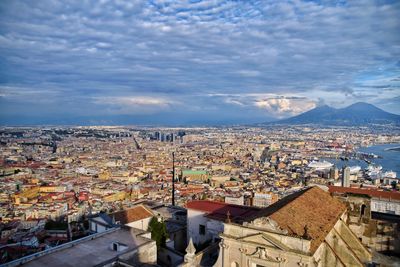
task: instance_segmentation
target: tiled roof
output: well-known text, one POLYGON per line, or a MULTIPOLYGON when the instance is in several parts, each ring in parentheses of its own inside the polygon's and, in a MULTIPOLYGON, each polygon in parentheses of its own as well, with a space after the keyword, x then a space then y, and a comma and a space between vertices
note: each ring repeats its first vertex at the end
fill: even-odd
POLYGON ((328 186, 329 188, 329 192, 334 193, 339 193, 343 194, 344 193, 363 194, 368 195, 371 197, 387 199, 400 200, 400 192, 395 192, 383 191, 375 189, 365 188, 356 188, 344 187, 332 186, 328 186))
POLYGON ((345 205, 339 200, 334 198, 328 193, 317 187, 312 187, 292 194, 273 204, 268 207, 261 210, 252 220, 261 217, 268 217, 275 221, 281 229, 287 230, 288 234, 293 236, 302 237, 311 240, 311 253, 314 253, 334 226, 346 209, 345 205))
POLYGON ((213 201, 203 200, 205 201, 192 201, 187 203, 186 208, 201 211, 207 213, 207 217, 217 220, 224 221, 227 219, 228 210, 230 214, 230 218, 232 222, 240 222, 244 221, 247 217, 256 215, 261 209, 253 207, 246 206, 242 206, 213 201))
POLYGON ((147 209, 143 206, 139 205, 132 208, 114 213, 110 215, 111 218, 115 217, 115 222, 119 221, 121 225, 122 224, 126 224, 154 216, 152 212, 147 209))

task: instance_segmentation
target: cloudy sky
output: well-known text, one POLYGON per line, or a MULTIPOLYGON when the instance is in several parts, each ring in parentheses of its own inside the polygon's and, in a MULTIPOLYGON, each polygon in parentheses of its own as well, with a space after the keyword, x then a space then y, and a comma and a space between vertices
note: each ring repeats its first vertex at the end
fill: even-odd
POLYGON ((372 103, 389 112, 400 114, 400 1, 267 1, 235 0, 175 1, 171 0, 133 1, 61 1, 1 0, 0 5, 0 124, 205 124, 262 122, 295 115, 323 104, 340 108, 359 101, 372 103))

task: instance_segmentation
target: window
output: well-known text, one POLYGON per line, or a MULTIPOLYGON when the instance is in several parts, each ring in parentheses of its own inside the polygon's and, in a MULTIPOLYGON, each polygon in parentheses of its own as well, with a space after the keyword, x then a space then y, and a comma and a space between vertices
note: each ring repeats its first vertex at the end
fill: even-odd
POLYGON ((364 203, 361 207, 361 215, 360 213, 361 217, 365 215, 365 212, 366 206, 364 203))
POLYGON ((205 225, 199 225, 199 234, 201 235, 205 235, 205 225))

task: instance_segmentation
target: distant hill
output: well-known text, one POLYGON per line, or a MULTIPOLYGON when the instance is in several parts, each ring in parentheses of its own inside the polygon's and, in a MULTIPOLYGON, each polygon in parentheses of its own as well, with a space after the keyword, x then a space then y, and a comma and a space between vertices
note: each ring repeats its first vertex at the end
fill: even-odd
POLYGON ((400 125, 400 115, 389 113, 371 104, 362 102, 358 102, 347 107, 339 109, 332 108, 326 105, 318 107, 296 116, 266 124, 317 124, 328 125, 357 126, 375 124, 393 124, 400 125))

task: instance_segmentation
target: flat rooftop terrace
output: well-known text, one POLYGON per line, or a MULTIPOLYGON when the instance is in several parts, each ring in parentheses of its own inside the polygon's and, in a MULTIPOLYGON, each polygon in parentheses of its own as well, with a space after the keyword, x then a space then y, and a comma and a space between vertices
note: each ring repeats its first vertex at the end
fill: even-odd
POLYGON ((31 267, 54 266, 75 266, 92 266, 101 265, 110 261, 116 260, 118 256, 134 250, 143 245, 154 241, 141 236, 145 232, 137 229, 121 227, 122 228, 112 229, 106 232, 96 234, 77 240, 76 240, 48 250, 34 254, 6 264, 3 266, 17 266, 23 264, 23 266, 31 267), (125 245, 128 247, 122 251, 115 251, 110 248, 113 242, 117 242, 125 245), (20 261, 25 259, 25 261, 20 261))

